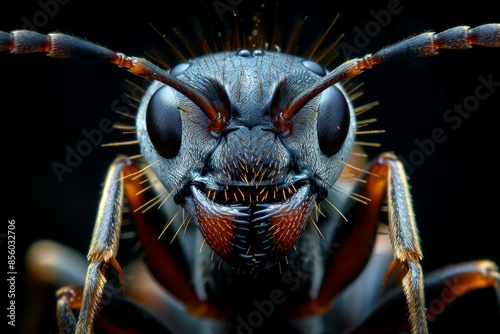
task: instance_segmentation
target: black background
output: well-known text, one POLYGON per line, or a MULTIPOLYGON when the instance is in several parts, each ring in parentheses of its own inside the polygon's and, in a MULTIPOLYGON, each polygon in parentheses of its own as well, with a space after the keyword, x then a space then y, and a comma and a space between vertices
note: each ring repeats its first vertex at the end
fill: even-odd
MULTIPOLYGON (((387 133, 369 138, 381 143, 382 147, 368 152, 391 151, 406 159, 418 148, 413 141, 429 139, 434 128, 443 128, 448 138, 411 173, 410 181, 424 255, 423 266, 425 271, 463 260, 490 258, 500 263, 500 242, 498 232, 498 191, 500 184, 496 160, 500 87, 455 131, 442 120, 443 113, 455 103, 461 103, 474 92, 479 83, 478 76, 492 75, 494 81, 500 81, 500 50, 478 48, 466 51, 447 51, 438 57, 408 60, 379 66, 362 74, 356 81, 364 82, 362 102, 379 101, 380 106, 369 112, 380 121, 377 128, 385 129, 387 133)), ((25 250, 35 240, 45 238, 55 239, 85 253, 88 246, 106 168, 120 148, 96 148, 69 174, 64 174, 63 182, 59 182, 51 166, 54 161, 65 162, 67 144, 74 149, 85 138, 82 131, 97 128, 103 118, 117 119, 110 106, 124 91, 124 79, 135 79, 124 70, 105 64, 82 60, 55 60, 42 55, 12 56, 5 53, 0 55, 0 98, 2 102, 2 188, 5 217, 2 232, 6 231, 6 219, 15 219, 17 243, 17 291, 18 321, 21 321, 21 311, 31 300, 24 293, 25 278, 21 267, 25 250)), ((88 1, 71 0, 60 6, 55 14, 39 27, 40 32, 48 33, 56 30, 85 38, 129 55, 144 56, 144 51, 155 45, 168 54, 169 50, 149 24, 173 37, 172 26, 193 35, 192 18, 197 17, 206 21, 207 13, 216 28, 221 21, 217 18, 211 1, 157 2, 144 0, 135 2, 118 0, 88 1)), ((402 1, 400 13, 391 17, 391 22, 372 38, 359 56, 426 30, 439 31, 460 24, 473 26, 500 20, 497 10, 491 2, 477 1, 463 6, 451 1, 442 1, 439 9, 429 1, 402 1)), ((338 12, 340 18, 333 31, 334 36, 345 32, 344 41, 353 45, 356 27, 364 31, 367 23, 374 21, 372 10, 379 11, 387 8, 388 1, 372 1, 365 3, 354 1, 330 1, 328 9, 322 2, 310 0, 295 4, 284 2, 278 5, 277 17, 278 25, 289 27, 295 18, 308 15, 300 41, 306 44, 316 35, 323 32, 338 12)), ((0 13, 0 29, 7 31, 22 27, 24 18, 31 20, 43 10, 38 1, 19 1, 5 5, 0 13)), ((262 2, 243 0, 235 9, 237 13, 251 12, 262 2)), ((105 136, 103 142, 119 141, 123 137, 113 133, 105 136)), ((265 8, 270 17, 274 17, 274 8, 272 3, 265 8)), ((225 12, 223 21, 231 20, 231 13, 225 12)))

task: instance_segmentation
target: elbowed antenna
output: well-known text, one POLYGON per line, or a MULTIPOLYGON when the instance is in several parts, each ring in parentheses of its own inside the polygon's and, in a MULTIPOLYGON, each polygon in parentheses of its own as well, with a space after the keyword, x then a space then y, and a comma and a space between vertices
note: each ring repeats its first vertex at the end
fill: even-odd
POLYGON ((290 121, 295 115, 302 108, 311 100, 326 89, 336 83, 346 79, 352 78, 362 73, 364 69, 369 69, 376 65, 406 58, 415 57, 426 57, 433 56, 438 54, 438 49, 451 49, 462 50, 471 48, 474 45, 489 47, 500 47, 500 24, 487 24, 472 28, 465 26, 459 26, 449 29, 437 34, 430 32, 420 34, 389 46, 382 49, 373 54, 368 54, 363 57, 346 61, 325 76, 293 98, 285 107, 283 110, 275 110, 273 117, 279 128, 287 128, 290 121))
POLYGON ((156 80, 166 84, 183 94, 200 108, 210 121, 210 128, 217 133, 225 127, 227 119, 227 110, 218 110, 200 90, 180 80, 165 70, 157 66, 143 58, 135 57, 131 57, 119 52, 115 52, 105 47, 69 35, 58 33, 41 34, 33 31, 25 30, 16 30, 9 33, 0 31, 0 51, 9 51, 16 54, 24 54, 41 52, 45 52, 48 56, 61 59, 70 58, 85 58, 107 62, 126 69, 134 75, 149 79, 156 80))

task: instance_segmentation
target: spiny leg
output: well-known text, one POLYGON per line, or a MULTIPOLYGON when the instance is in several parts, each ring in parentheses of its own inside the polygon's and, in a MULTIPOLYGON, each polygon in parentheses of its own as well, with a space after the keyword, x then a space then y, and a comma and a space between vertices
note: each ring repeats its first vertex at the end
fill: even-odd
MULTIPOLYGON (((163 286, 182 302, 187 308, 195 313, 208 313, 217 309, 208 300, 204 301, 199 300, 181 263, 181 259, 175 258, 159 239, 159 233, 155 233, 153 226, 155 220, 160 211, 152 209, 150 213, 144 213, 137 210, 146 202, 145 193, 141 192, 143 185, 140 178, 134 177, 139 171, 137 166, 125 157, 119 157, 114 160, 109 169, 106 178, 102 197, 89 251, 88 258, 91 262, 88 268, 77 326, 77 333, 92 333, 96 316, 100 305, 104 287, 106 282, 105 271, 109 264, 119 273, 119 279, 123 295, 123 278, 122 271, 116 259, 118 244, 120 236, 123 202, 125 197, 133 215, 133 221, 142 242, 145 247, 145 261, 160 261, 150 268, 163 286), (161 275, 156 273, 155 269, 160 268, 161 275), (154 220, 149 221, 148 217, 154 220)), ((61 296, 66 297, 71 291, 63 290, 61 296)), ((64 307, 59 308, 62 315, 67 314, 64 307)), ((135 306, 131 305, 126 308, 135 310, 135 306)), ((110 325, 109 321, 98 325, 110 325)), ((113 309, 108 304, 104 309, 113 309)), ((107 320, 111 316, 102 317, 107 320)), ((69 297, 62 300, 70 301, 69 297)), ((128 303, 125 299, 121 304, 128 303)))
MULTIPOLYGON (((125 197, 133 213, 133 220, 138 233, 145 248, 145 262, 154 262, 150 269, 155 277, 168 290, 192 313, 202 316, 226 317, 226 311, 220 309, 209 299, 202 301, 197 297, 187 273, 183 271, 184 267, 179 263, 180 259, 171 254, 159 238, 160 233, 153 228, 154 223, 147 219, 157 219, 158 210, 151 210, 146 213, 137 210, 147 201, 140 178, 133 177, 139 172, 138 167, 125 157, 117 157, 108 169, 91 244, 87 258, 91 261, 87 271, 83 293, 70 286, 61 288, 58 293, 58 309, 59 323, 63 326, 62 330, 67 331, 73 327, 72 311, 81 305, 80 312, 76 326, 76 333, 92 333, 97 314, 102 310, 113 309, 108 305, 100 305, 104 287, 107 281, 105 273, 109 264, 118 272, 120 284, 123 292, 123 278, 122 271, 116 259, 118 244, 120 236, 123 202, 125 197)), ((108 320, 109 314, 102 317, 106 322, 99 323, 99 326, 111 326, 108 320)), ((128 303, 125 299, 121 305, 128 303)), ((131 305, 126 309, 133 309, 131 305)))
POLYGON ((90 261, 85 282, 81 304, 81 308, 76 329, 76 333, 91 333, 93 329, 94 320, 99 307, 104 287, 106 282, 105 271, 109 263, 119 273, 120 279, 120 283, 123 293, 123 282, 122 271, 116 259, 120 235, 123 200, 123 184, 122 179, 124 166, 131 162, 124 157, 119 157, 114 160, 109 169, 106 177, 97 217, 93 232, 91 245, 87 257, 90 261))
POLYGON ((27 256, 29 268, 34 279, 38 282, 53 286, 64 286, 57 291, 57 318, 59 326, 59 330, 65 333, 93 333, 94 321, 101 303, 101 299, 106 281, 105 270, 110 263, 118 273, 120 284, 123 293, 123 282, 122 271, 116 259, 121 225, 121 213, 123 198, 122 170, 124 165, 131 163, 125 157, 118 157, 112 164, 108 170, 90 247, 87 258, 91 262, 87 269, 83 291, 80 286, 72 286, 66 285, 68 281, 80 283, 79 270, 78 264, 87 265, 71 250, 50 242, 41 242, 34 245, 27 256), (74 318, 73 313, 75 309, 80 309, 78 321, 74 318))
POLYGON ((423 274, 420 262, 422 255, 418 233, 414 216, 413 208, 406 174, 402 164, 394 155, 387 153, 383 153, 379 157, 370 171, 380 176, 379 177, 387 177, 387 191, 390 238, 395 258, 392 265, 388 268, 388 274, 392 273, 398 264, 401 264, 406 273, 403 279, 402 283, 409 310, 412 333, 428 333, 425 309, 425 303, 423 278, 423 274))
POLYGON ((308 301, 295 313, 296 317, 313 314, 324 313, 338 294, 357 277, 369 259, 375 239, 380 211, 387 196, 389 208, 389 226, 392 246, 395 258, 394 265, 389 268, 394 269, 398 263, 402 264, 406 273, 403 279, 403 286, 408 306, 413 333, 427 333, 427 327, 425 311, 422 269, 419 262, 422 257, 416 225, 413 212, 410 194, 403 166, 392 154, 384 153, 374 160, 368 170, 362 195, 371 199, 366 205, 360 205, 354 216, 349 222, 350 229, 345 237, 337 241, 339 245, 329 258, 325 275, 322 285, 317 297, 308 301))
MULTIPOLYGON (((144 323, 158 327, 156 332, 168 330, 162 327, 151 317, 131 302, 117 295, 104 305, 102 303, 103 290, 107 281, 105 274, 108 265, 112 266, 118 274, 122 295, 124 295, 123 272, 116 259, 121 229, 123 201, 126 197, 129 203, 142 204, 136 202, 141 199, 136 196, 135 188, 130 189, 131 175, 138 169, 127 157, 121 156, 115 159, 110 166, 106 177, 97 217, 87 258, 90 262, 87 271, 83 293, 72 287, 64 287, 58 291, 58 309, 59 323, 65 326, 64 330, 72 327, 71 310, 81 305, 75 333, 92 333, 96 324, 100 329, 107 328, 126 328, 131 331, 141 328, 140 319, 144 319, 144 323), (114 319, 116 313, 130 312, 131 316, 114 319), (94 323, 99 312, 98 324, 94 323), (124 189, 129 188, 128 194, 124 189)), ((171 279, 175 281, 178 276, 184 277, 181 272, 179 264, 173 259, 169 264, 169 272, 171 279)), ((140 223, 149 224, 143 218, 140 223)))
POLYGON ((402 281, 403 290, 407 303, 412 330, 414 334, 423 334, 428 333, 426 315, 423 274, 420 262, 422 255, 406 173, 401 162, 393 155, 389 153, 382 153, 371 164, 366 175, 366 184, 363 190, 363 195, 371 199, 368 203, 359 207, 354 217, 349 223, 352 227, 347 237, 341 241, 340 245, 329 261, 324 281, 318 297, 310 302, 319 305, 325 305, 336 297, 344 287, 355 279, 366 263, 372 251, 380 211, 386 198, 388 202, 389 228, 390 239, 394 255, 394 260, 388 270, 384 284, 388 281, 388 276, 401 264, 404 274, 402 281))
POLYGON ((409 311, 411 327, 414 334, 421 334, 428 333, 426 320, 425 301, 422 269, 420 263, 422 256, 406 175, 402 165, 393 154, 383 153, 373 161, 366 175, 366 182, 362 195, 371 199, 366 205, 360 205, 353 218, 349 222, 350 228, 345 236, 340 236, 337 247, 328 260, 324 279, 317 297, 306 302, 293 315, 298 318, 309 315, 325 313, 330 307, 332 302, 344 288, 352 282, 363 269, 371 254, 377 230, 379 214, 386 198, 388 199, 389 213, 389 228, 394 258, 393 264, 388 268, 388 275, 401 264, 405 273, 402 283, 409 311))

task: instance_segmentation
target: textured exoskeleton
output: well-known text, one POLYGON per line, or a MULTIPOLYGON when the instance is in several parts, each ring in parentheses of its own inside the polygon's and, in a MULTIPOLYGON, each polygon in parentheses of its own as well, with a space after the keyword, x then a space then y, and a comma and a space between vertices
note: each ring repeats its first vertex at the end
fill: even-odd
MULTIPOLYGON (((371 121, 358 118, 371 105, 355 107, 351 101, 357 90, 348 84, 350 79, 377 65, 404 58, 435 56, 439 49, 467 49, 474 46, 500 47, 500 24, 486 24, 478 27, 458 26, 440 33, 423 33, 371 54, 350 60, 329 71, 311 59, 282 52, 263 43, 194 57, 167 70, 142 58, 132 57, 65 34, 42 34, 25 30, 0 33, 0 49, 14 53, 44 52, 55 58, 90 58, 110 63, 152 81, 141 100, 134 128, 141 153, 136 156, 117 156, 107 173, 88 257, 90 262, 83 287, 65 286, 58 293, 57 314, 61 331, 83 333, 98 331, 106 332, 121 328, 136 331, 186 332, 180 325, 202 333, 253 333, 278 328, 285 332, 312 333, 329 332, 380 333, 404 331, 427 334, 428 312, 426 301, 450 290, 450 302, 471 291, 487 287, 497 289, 499 276, 496 265, 488 260, 466 262, 436 271, 424 277, 420 263, 422 254, 405 167, 395 154, 385 152, 368 160, 357 137, 371 121), (145 267, 126 269, 149 284, 124 286, 123 270, 117 260, 124 208, 128 210, 142 250, 145 267), (365 294, 358 318, 349 317, 349 309, 360 285, 376 282, 385 293, 382 300, 365 294), (110 273, 116 273, 124 298, 117 295, 110 301, 103 298, 105 289, 110 286, 110 273), (379 224, 382 209, 387 206, 388 223, 383 234, 379 224)), ((35 254, 49 248, 56 252, 59 246, 43 244, 31 250, 35 254)))

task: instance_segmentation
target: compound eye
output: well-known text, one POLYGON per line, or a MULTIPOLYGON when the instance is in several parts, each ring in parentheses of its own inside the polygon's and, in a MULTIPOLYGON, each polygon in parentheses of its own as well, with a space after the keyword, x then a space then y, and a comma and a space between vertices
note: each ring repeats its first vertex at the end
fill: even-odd
POLYGON ((147 107, 146 116, 146 126, 149 137, 156 151, 164 158, 172 158, 178 155, 180 149, 182 136, 182 127, 181 112, 178 106, 177 98, 173 89, 169 86, 165 85, 156 91, 152 96, 147 107))
POLYGON ((349 130, 350 116, 349 106, 345 95, 335 86, 331 86, 321 93, 321 98, 318 110, 317 127, 317 133, 320 150, 327 156, 331 156, 339 152, 347 136, 349 130))

